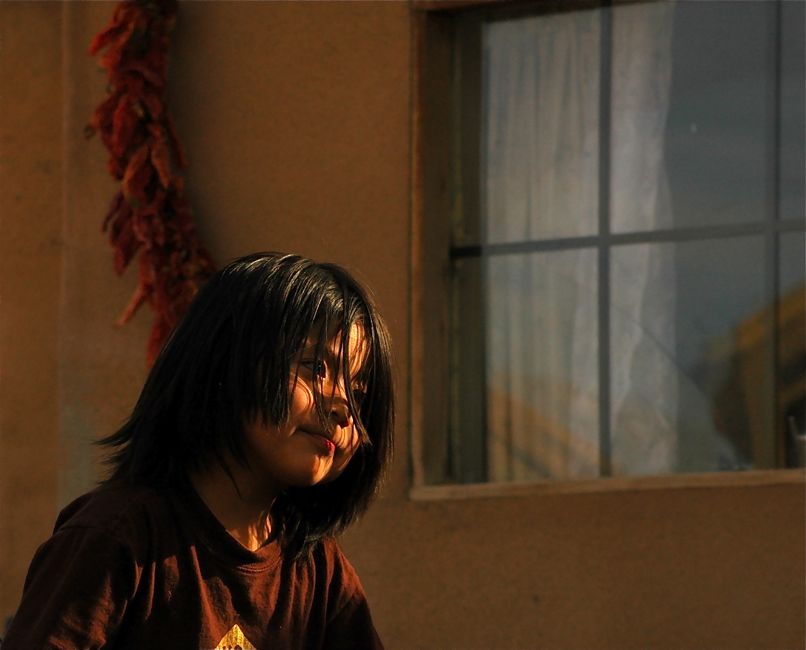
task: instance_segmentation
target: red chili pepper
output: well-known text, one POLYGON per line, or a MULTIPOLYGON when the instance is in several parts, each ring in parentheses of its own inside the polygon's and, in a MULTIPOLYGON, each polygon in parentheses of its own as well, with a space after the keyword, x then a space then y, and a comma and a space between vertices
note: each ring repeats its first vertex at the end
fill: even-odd
POLYGON ((152 364, 167 337, 186 311, 196 292, 215 270, 212 258, 198 237, 191 210, 184 193, 184 179, 175 172, 188 164, 172 119, 166 108, 167 60, 170 33, 174 27, 177 8, 175 0, 127 0, 117 5, 109 25, 91 41, 90 55, 102 54, 99 64, 107 70, 110 95, 99 104, 85 129, 87 138, 97 133, 110 153, 108 164, 110 174, 122 182, 102 222, 114 251, 114 269, 120 275, 135 257, 139 257, 139 281, 131 299, 118 319, 119 324, 127 323, 144 303, 148 303, 155 315, 147 347, 147 364, 152 364))

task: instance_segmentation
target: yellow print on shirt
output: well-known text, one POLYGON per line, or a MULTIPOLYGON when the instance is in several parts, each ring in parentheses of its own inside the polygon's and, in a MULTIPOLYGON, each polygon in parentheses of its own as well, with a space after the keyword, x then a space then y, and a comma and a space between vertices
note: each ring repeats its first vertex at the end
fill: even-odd
POLYGON ((215 650, 256 650, 255 646, 245 637, 240 627, 236 624, 225 635, 214 649, 215 650))

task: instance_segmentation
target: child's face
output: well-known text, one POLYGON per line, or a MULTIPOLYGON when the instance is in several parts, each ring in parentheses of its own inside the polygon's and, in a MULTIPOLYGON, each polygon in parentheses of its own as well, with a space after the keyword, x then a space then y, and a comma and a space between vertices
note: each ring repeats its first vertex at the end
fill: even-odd
MULTIPOLYGON (((246 451, 250 466, 257 477, 281 488, 290 486, 303 487, 333 480, 340 475, 360 444, 352 415, 349 411, 339 353, 340 337, 335 335, 326 347, 322 360, 316 361, 317 339, 308 339, 297 359, 297 368, 292 366, 289 384, 290 410, 288 420, 278 425, 264 424, 259 418, 246 427, 246 451), (330 424, 329 430, 322 426, 314 400, 314 393, 318 388, 322 391, 322 406, 330 424)), ((366 359, 366 348, 362 329, 353 324, 349 338, 350 375, 355 377, 366 359)), ((354 383, 353 390, 357 393, 363 388, 354 383)))

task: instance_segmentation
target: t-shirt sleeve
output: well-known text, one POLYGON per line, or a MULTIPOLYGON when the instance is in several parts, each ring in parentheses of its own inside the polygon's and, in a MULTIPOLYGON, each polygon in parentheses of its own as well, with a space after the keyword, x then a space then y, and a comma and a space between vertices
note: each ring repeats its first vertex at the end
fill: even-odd
POLYGON ((383 646, 373 623, 364 589, 354 569, 341 552, 337 550, 331 588, 338 593, 334 601, 335 605, 328 619, 325 637, 325 646, 328 650, 351 649, 383 650, 383 646))
POLYGON ((36 551, 26 578, 22 599, 2 646, 2 650, 28 650, 32 648, 83 649, 100 648, 112 638, 122 619, 137 582, 137 571, 132 552, 124 543, 103 530, 79 527, 66 527, 59 530, 36 551))

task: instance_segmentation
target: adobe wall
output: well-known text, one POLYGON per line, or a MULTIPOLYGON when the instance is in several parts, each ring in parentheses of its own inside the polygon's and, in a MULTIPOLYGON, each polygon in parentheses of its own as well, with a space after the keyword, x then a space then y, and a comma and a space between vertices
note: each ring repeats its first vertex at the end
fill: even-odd
MULTIPOLYGON (((171 106, 192 164, 186 179, 201 233, 219 262, 258 249, 288 250, 350 266, 374 288, 395 340, 400 407, 396 465, 379 503, 343 542, 365 583, 379 630, 389 648, 795 648, 804 646, 804 484, 646 489, 433 501, 409 500, 409 424, 411 224, 410 195, 411 45, 409 7, 405 2, 181 3, 172 61, 171 106)), ((0 3, 0 305, 0 620, 14 611, 30 556, 49 531, 59 507, 92 485, 99 471, 89 440, 114 429, 128 413, 144 377, 144 348, 151 319, 145 309, 124 329, 113 324, 135 285, 133 273, 117 278, 99 224, 114 190, 100 141, 83 141, 82 127, 104 92, 104 75, 85 54, 89 39, 108 22, 112 3, 4 3, 0 3)))

